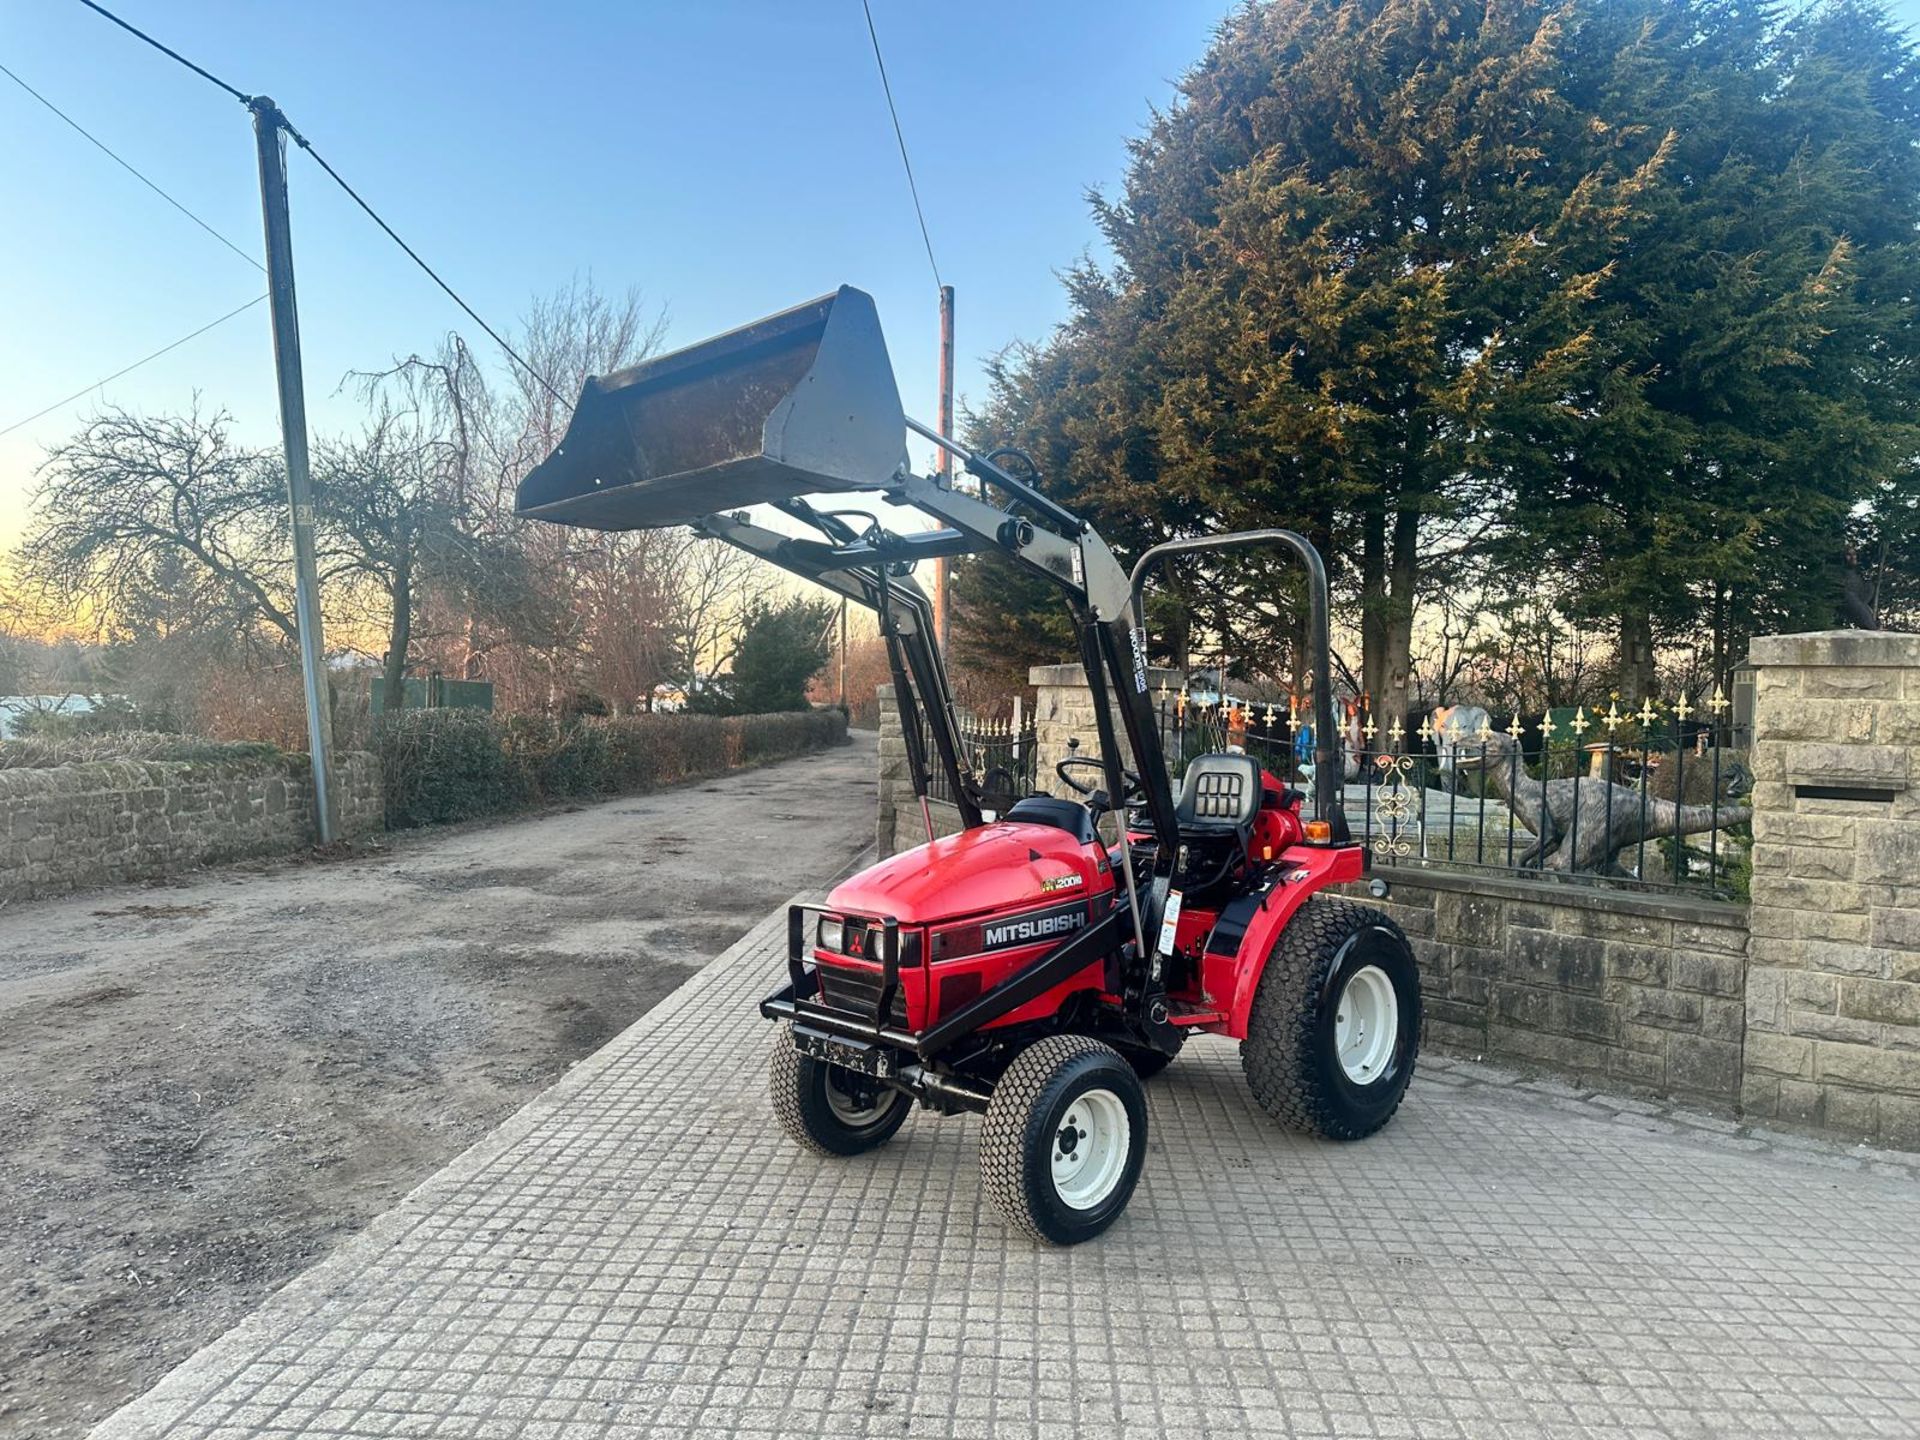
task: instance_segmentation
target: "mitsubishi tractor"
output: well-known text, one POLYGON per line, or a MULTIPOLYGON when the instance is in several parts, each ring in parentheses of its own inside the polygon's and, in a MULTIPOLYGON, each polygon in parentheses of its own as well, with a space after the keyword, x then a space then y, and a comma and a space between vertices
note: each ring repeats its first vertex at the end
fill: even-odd
POLYGON ((823 1157, 853 1157, 886 1144, 914 1111, 979 1114, 981 1188, 1012 1226, 1043 1242, 1072 1245, 1103 1233, 1127 1207, 1146 1158, 1150 1114, 1144 1086, 1200 1034, 1235 1040, 1253 1099, 1279 1124, 1332 1141, 1360 1140, 1393 1117, 1413 1073, 1422 1019, 1419 975, 1407 939, 1386 915, 1334 892, 1369 870, 1344 816, 1330 665, 1327 575, 1317 549, 1299 534, 1277 528, 1176 539, 1146 550, 1126 569, 1088 522, 1048 496, 1018 451, 976 452, 905 416, 872 298, 846 286, 833 294, 586 384, 560 446, 518 485, 517 512, 539 520, 609 530, 688 525, 873 611, 886 649, 911 779, 930 838, 836 884, 821 902, 790 907, 784 981, 759 1007, 777 1029, 768 1064, 772 1113, 794 1142, 823 1157), (1190 758, 1175 785, 1149 689, 1144 587, 1163 564, 1200 552, 1254 545, 1288 551, 1305 571, 1314 764, 1309 795, 1233 749, 1190 758), (1070 614, 1095 707, 1090 748, 1058 762, 1059 795, 1032 794, 996 811, 997 790, 970 769, 926 595, 912 575, 920 562, 986 551, 1051 584, 1070 614), (915 473, 906 448, 909 431, 951 454, 975 483, 915 473), (928 798, 936 767, 959 814, 959 833, 936 835, 928 798), (934 528, 903 531, 887 520, 917 510, 934 528))

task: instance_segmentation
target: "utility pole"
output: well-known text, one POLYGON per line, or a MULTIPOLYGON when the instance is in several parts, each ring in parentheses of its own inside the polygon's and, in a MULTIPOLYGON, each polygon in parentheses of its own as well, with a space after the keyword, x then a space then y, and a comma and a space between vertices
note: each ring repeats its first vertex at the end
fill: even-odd
POLYGON ((848 602, 847 598, 843 596, 840 606, 839 629, 838 698, 843 711, 848 708, 847 691, 848 602))
MULTIPOLYGON (((938 429, 943 438, 953 437, 954 287, 941 284, 939 291, 938 429)), ((943 556, 935 561, 935 625, 937 646, 943 654, 948 650, 950 613, 949 578, 949 560, 943 556)), ((951 452, 943 448, 938 459, 941 483, 950 489, 953 479, 953 458, 951 452)))
POLYGON ((261 188, 273 340, 295 558, 296 618, 303 677, 319 843, 326 845, 334 840, 336 811, 331 762, 332 734, 319 601, 304 393, 292 259, 284 139, 289 127, 274 101, 259 95, 248 102, 255 126, 261 188))

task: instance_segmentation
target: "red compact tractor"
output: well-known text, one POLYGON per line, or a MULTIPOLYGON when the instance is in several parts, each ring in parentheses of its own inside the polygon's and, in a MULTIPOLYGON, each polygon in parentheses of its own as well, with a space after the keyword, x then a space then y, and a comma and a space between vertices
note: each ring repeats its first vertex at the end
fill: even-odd
POLYGON ((788 982, 760 1006, 780 1028, 770 1061, 773 1110, 795 1141, 822 1155, 851 1156, 887 1142, 914 1108, 984 1114, 979 1158, 985 1191, 1012 1224, 1043 1240, 1067 1245, 1099 1235, 1123 1210, 1141 1173, 1149 1124, 1142 1083, 1169 1065, 1195 1032, 1235 1038, 1254 1097, 1279 1122, 1330 1140, 1366 1137, 1393 1116, 1412 1075, 1421 1023, 1419 976, 1406 938, 1382 913, 1320 892, 1368 870, 1342 813, 1329 664, 1327 579, 1319 555, 1302 536, 1279 529, 1175 540, 1141 554, 1129 575, 1090 526, 1000 463, 1018 452, 976 455, 904 416, 871 298, 849 288, 699 345, 587 383, 561 447, 518 487, 520 514, 609 530, 687 523, 874 610, 886 643, 912 778, 925 807, 931 764, 940 767, 965 828, 880 862, 788 915, 788 982), (1228 751, 1190 759, 1176 794, 1148 690, 1142 587, 1156 565, 1180 553, 1256 544, 1289 548, 1308 574, 1315 758, 1312 804, 1245 754, 1228 751), (1062 760, 1058 780, 1076 798, 1024 797, 994 817, 964 755, 926 598, 909 574, 918 560, 988 550, 1055 584, 1072 614, 1095 703, 1096 754, 1062 760), (909 429, 951 452, 980 483, 978 496, 910 470, 904 443, 909 429), (939 528, 895 534, 869 509, 805 498, 856 491, 932 516, 939 528), (767 504, 785 520, 729 512, 748 504, 767 504))

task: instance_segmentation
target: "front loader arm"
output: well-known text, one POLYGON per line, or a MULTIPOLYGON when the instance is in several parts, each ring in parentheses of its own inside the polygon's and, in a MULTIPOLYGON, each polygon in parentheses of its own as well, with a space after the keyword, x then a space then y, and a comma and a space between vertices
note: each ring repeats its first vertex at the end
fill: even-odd
POLYGON ((982 823, 975 781, 965 764, 963 746, 944 662, 935 645, 932 609, 922 589, 908 576, 887 574, 889 561, 866 565, 847 562, 868 557, 844 553, 862 540, 836 517, 794 501, 779 508, 826 534, 834 544, 799 539, 752 522, 742 514, 705 516, 693 523, 697 533, 729 544, 875 612, 888 654, 915 795, 925 804, 929 791, 929 774, 921 721, 923 715, 964 828, 982 823))

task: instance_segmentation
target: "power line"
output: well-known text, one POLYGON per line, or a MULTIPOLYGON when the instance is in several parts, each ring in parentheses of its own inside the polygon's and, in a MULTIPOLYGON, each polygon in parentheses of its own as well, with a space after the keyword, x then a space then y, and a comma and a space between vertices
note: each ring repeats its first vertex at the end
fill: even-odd
POLYGON ((569 402, 543 375, 530 364, 490 325, 409 245, 394 230, 282 115, 281 121, 288 134, 306 151, 321 168, 416 265, 499 345, 501 349, 560 404, 565 407, 569 402))
MULTIPOLYGON (((499 345, 504 352, 563 406, 568 403, 556 388, 530 364, 409 246, 312 146, 310 142, 274 106, 279 125, 401 249, 444 292, 499 345)), ((93 0, 78 1, 233 96, 251 109, 272 103, 245 93, 138 29, 93 0)))
POLYGON ((242 249, 90 132, 5 65, 0 63, 0 72, 145 185, 220 243, 258 270, 265 271, 261 263, 242 249))
POLYGON ((267 299, 267 295, 263 293, 215 320, 57 402, 0 430, 0 438, 86 396, 91 392, 157 359, 243 313, 267 299))
POLYGON ((253 98, 111 12, 93 0, 79 0, 82 4, 223 90, 244 105, 250 104, 253 98))
MULTIPOLYGON (((915 180, 904 136, 891 90, 872 14, 870 0, 862 0, 872 46, 909 186, 923 241, 937 287, 942 283, 915 180)), ((82 0, 83 4, 92 0, 82 0)))

